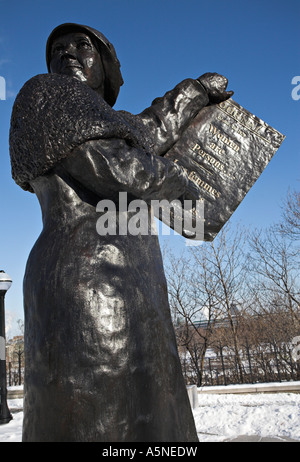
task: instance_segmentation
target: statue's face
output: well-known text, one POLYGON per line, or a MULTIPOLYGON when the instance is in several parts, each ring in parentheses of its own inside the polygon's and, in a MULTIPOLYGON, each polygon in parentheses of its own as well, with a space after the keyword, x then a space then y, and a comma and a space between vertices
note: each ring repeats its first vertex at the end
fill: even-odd
POLYGON ((55 73, 62 74, 76 77, 81 81, 85 83, 95 90, 103 96, 104 92, 104 82, 105 76, 101 58, 97 50, 89 36, 80 32, 75 32, 62 35, 53 41, 51 51, 50 72, 55 73))

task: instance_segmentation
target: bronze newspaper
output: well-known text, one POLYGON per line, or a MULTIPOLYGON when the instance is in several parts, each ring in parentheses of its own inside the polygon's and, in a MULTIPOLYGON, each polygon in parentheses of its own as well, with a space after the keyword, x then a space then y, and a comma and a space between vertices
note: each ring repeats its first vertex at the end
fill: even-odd
MULTIPOLYGON (((231 216, 272 158, 283 141, 285 136, 248 111, 233 100, 231 99, 219 104, 206 107, 198 114, 182 135, 180 139, 165 156, 176 162, 185 168, 191 180, 196 183, 201 191, 201 198, 204 203, 204 240, 211 242, 231 216)), ((194 228, 190 229, 183 226, 183 235, 192 237, 194 228)), ((203 220, 203 216, 198 218, 203 220)))

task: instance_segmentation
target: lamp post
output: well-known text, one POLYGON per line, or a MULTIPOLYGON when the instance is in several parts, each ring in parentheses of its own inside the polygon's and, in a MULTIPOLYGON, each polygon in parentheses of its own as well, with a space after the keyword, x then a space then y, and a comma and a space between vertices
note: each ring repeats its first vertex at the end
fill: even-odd
POLYGON ((4 301, 5 295, 7 291, 10 287, 12 283, 11 279, 2 269, 0 272, 0 424, 6 424, 13 418, 10 412, 7 404, 6 371, 6 352, 5 345, 6 347, 5 336, 5 320, 4 301))

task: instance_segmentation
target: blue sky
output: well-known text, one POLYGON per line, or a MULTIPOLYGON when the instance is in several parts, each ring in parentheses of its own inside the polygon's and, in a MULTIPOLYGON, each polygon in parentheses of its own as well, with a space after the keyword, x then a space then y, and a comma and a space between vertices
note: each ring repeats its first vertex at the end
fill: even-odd
MULTIPOLYGON (((44 56, 46 39, 54 27, 65 22, 75 22, 89 25, 103 32, 115 46, 121 65, 124 82, 115 109, 124 109, 136 114, 149 106, 154 98, 162 95, 186 77, 196 78, 206 72, 217 72, 226 76, 230 82, 228 88, 235 91, 235 100, 286 136, 284 143, 234 214, 231 221, 247 226, 265 227, 279 220, 281 211, 280 206, 289 188, 299 188, 300 170, 299 139, 300 101, 292 98, 292 78, 300 74, 299 57, 300 30, 299 26, 300 0, 229 0, 225 1, 179 0, 53 0, 49 1, 25 0, 0 0, 0 75, 6 80, 6 100, 0 100, 0 195, 1 199, 0 254, 0 267, 10 274, 14 282, 6 297, 7 322, 23 317, 22 282, 27 257, 41 230, 41 215, 39 205, 35 196, 20 189, 11 179, 8 142, 10 116, 15 96, 25 82, 34 75, 47 72, 44 56)), ((168 238, 171 246, 177 249, 184 246, 184 238, 177 236, 168 238)))

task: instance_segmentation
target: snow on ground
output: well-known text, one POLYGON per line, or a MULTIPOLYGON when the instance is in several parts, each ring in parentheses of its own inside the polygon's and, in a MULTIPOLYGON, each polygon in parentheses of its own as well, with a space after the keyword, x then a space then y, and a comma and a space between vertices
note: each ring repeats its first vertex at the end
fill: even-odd
POLYGON ((264 437, 281 437, 294 439, 300 441, 300 394, 294 393, 268 393, 246 394, 227 394, 223 395, 203 393, 199 395, 199 407, 194 410, 194 416, 200 442, 220 442, 226 439, 232 439, 242 435, 258 435, 264 437))
POLYGON ((8 405, 11 412, 13 416, 13 420, 12 420, 7 424, 0 425, 0 443, 5 442, 21 442, 22 438, 23 409, 23 399, 12 399, 8 401, 8 405))
MULTIPOLYGON (((278 393, 233 394, 209 394, 203 393, 199 394, 199 406, 193 412, 200 442, 219 442, 237 437, 241 435, 257 435, 265 437, 278 437, 289 438, 300 441, 300 393, 278 393)), ((14 419, 6 425, 0 425, 0 442, 21 442, 22 437, 23 405, 23 399, 12 399, 7 401, 14 419)))

